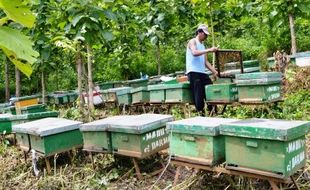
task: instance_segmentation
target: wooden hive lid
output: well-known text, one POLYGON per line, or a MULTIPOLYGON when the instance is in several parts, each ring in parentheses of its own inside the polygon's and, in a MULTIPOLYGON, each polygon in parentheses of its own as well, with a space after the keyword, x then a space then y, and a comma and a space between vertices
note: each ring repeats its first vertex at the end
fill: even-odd
POLYGON ((253 118, 255 119, 249 119, 228 123, 220 125, 220 134, 231 136, 246 137, 250 138, 265 139, 287 141, 303 136, 309 132, 310 126, 310 121, 297 121, 281 120, 263 119, 259 119, 253 118))
POLYGON ((47 136, 56 134, 68 131, 79 129, 79 128, 82 123, 82 122, 71 120, 60 118, 46 118, 42 119, 25 123, 13 126, 12 130, 17 133, 24 133, 44 137, 42 136, 47 136))
POLYGON ((174 119, 172 115, 154 114, 143 114, 139 115, 135 115, 134 117, 129 117, 125 119, 116 121, 114 122, 110 125, 108 130, 114 132, 119 132, 136 134, 140 134, 148 132, 166 126, 166 123, 173 120, 174 119))
POLYGON ((126 119, 130 117, 134 117, 131 115, 118 115, 120 116, 115 116, 109 117, 95 121, 89 123, 83 124, 81 125, 80 130, 81 131, 107 131, 108 128, 110 124, 115 122, 116 121, 120 121, 126 119))
POLYGON ((229 123, 227 122, 239 121, 236 119, 221 118, 209 117, 203 117, 197 116, 199 117, 195 117, 176 121, 167 123, 167 128, 174 133, 174 132, 188 134, 205 135, 210 136, 214 136, 219 135, 219 128, 220 124, 229 123))

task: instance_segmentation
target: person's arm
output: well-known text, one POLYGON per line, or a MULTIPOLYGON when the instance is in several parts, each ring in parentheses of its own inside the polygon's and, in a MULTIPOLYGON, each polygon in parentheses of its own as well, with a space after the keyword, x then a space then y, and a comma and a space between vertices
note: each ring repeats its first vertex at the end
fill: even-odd
POLYGON ((194 57, 195 56, 199 56, 205 54, 209 52, 213 52, 217 50, 217 48, 215 47, 210 48, 203 50, 198 50, 196 46, 196 43, 194 39, 191 39, 188 44, 188 46, 190 49, 194 57))
POLYGON ((207 59, 207 55, 206 57, 205 61, 206 59, 205 63, 206 67, 216 76, 218 76, 218 73, 215 68, 211 65, 207 59))

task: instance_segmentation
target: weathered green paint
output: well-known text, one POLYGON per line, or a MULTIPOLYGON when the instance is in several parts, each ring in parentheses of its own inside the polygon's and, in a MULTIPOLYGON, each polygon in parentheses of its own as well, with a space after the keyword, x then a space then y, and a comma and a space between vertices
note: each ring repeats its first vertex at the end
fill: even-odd
POLYGON ((121 98, 121 103, 129 103, 130 99, 130 90, 131 92, 132 87, 121 87, 117 88, 114 88, 106 90, 101 91, 103 99, 106 102, 117 102, 119 96, 123 96, 123 97, 119 97, 121 98), (129 96, 126 97, 127 94, 129 94, 129 96), (122 95, 126 95, 124 96, 122 95))
POLYGON ((233 83, 233 82, 232 78, 218 78, 212 83, 215 84, 228 84, 233 83))
POLYGON ((165 102, 166 95, 165 86, 166 85, 160 84, 156 85, 150 85, 149 84, 148 89, 150 93, 150 103, 161 103, 165 102))
POLYGON ((260 139, 246 138, 234 137, 230 136, 226 136, 225 142, 226 150, 226 163, 229 165, 249 168, 271 172, 283 175, 286 178, 292 175, 299 169, 305 166, 306 160, 306 153, 305 138, 304 136, 290 141, 281 141, 260 139))
POLYGON ((71 149, 75 147, 82 147, 83 143, 82 135, 79 129, 81 122, 60 118, 45 118, 38 120, 29 122, 13 126, 13 131, 18 135, 20 140, 18 143, 23 149, 33 149, 38 152, 44 156, 48 156, 52 155, 56 153, 60 153, 71 149), (25 137, 27 135, 28 139, 25 137))
POLYGON ((282 73, 278 72, 252 72, 254 73, 250 73, 238 74, 236 76, 236 80, 244 80, 261 79, 278 79, 282 77, 282 73))
POLYGON ((53 112, 46 112, 34 113, 18 115, 14 115, 0 114, 3 117, 0 117, 0 133, 3 133, 4 131, 7 133, 11 133, 12 131, 12 126, 18 125, 19 124, 24 123, 35 120, 48 117, 58 117, 59 112, 55 112, 51 111, 53 112))
POLYGON ((48 96, 48 100, 50 104, 65 104, 69 102, 69 97, 65 94, 52 94, 48 96))
POLYGON ((32 96, 28 96, 16 97, 10 98, 11 103, 12 102, 15 102, 27 100, 38 98, 41 96, 39 95, 30 95, 32 96))
POLYGON ((5 134, 10 133, 12 132, 12 122, 10 121, 0 121, 0 134, 7 133, 5 134))
POLYGON ((68 98, 68 102, 72 103, 75 102, 78 97, 78 96, 77 92, 73 91, 69 91, 67 94, 68 98))
POLYGON ((172 84, 166 85, 166 93, 165 102, 168 103, 192 103, 193 101, 192 94, 189 87, 189 83, 179 83, 177 84, 172 84))
POLYGON ((142 134, 133 134, 117 132, 111 132, 112 142, 112 148, 113 152, 118 154, 135 157, 142 158, 144 158, 155 153, 156 153, 161 150, 168 148, 168 134, 165 128, 166 127, 162 127, 142 134))
POLYGON ((282 120, 260 119, 247 119, 245 120, 237 121, 228 123, 224 123, 220 125, 220 134, 227 136, 232 136, 252 138, 264 139, 284 141, 289 141, 305 135, 310 131, 310 121, 296 121, 282 120))
POLYGON ((15 106, 10 106, 3 109, 4 114, 5 113, 7 113, 11 114, 16 115, 16 110, 15 106))
POLYGON ((173 121, 173 117, 171 115, 153 114, 143 114, 139 115, 123 116, 123 118, 114 121, 110 123, 108 129, 111 133, 112 145, 113 152, 118 154, 141 158, 148 156, 168 147, 168 135, 165 127, 167 122, 173 121))
POLYGON ((239 102, 265 102, 276 101, 281 99, 281 84, 279 83, 277 84, 257 85, 246 85, 238 86, 238 94, 239 102))
POLYGON ((33 105, 20 108, 21 114, 36 113, 41 112, 45 112, 46 110, 46 106, 41 104, 36 104, 38 105, 33 105))
POLYGON ((80 131, 77 129, 78 130, 66 131, 62 133, 58 133, 53 135, 45 136, 42 137, 34 135, 21 133, 17 133, 17 141, 18 145, 24 148, 30 148, 40 153, 44 156, 48 156, 70 150, 75 147, 82 147, 83 145, 83 139, 80 131), (30 139, 30 145, 29 142, 29 137, 30 139))
POLYGON ((208 165, 215 165, 221 163, 225 160, 225 146, 224 137, 219 135, 219 126, 220 124, 234 121, 238 121, 235 119, 215 118, 201 117, 195 117, 193 118, 185 119, 167 123, 167 128, 170 132, 169 131, 170 137, 170 154, 178 159, 184 160, 190 162, 208 165))
POLYGON ((96 84, 99 86, 100 90, 104 90, 115 87, 113 86, 113 82, 112 81, 110 82, 105 82, 96 84))
POLYGON ((111 137, 111 133, 106 131, 84 131, 82 132, 84 144, 83 148, 88 151, 113 153, 112 152, 112 146, 111 137))
POLYGON ((131 105, 132 101, 132 94, 130 93, 126 93, 128 94, 118 95, 117 97, 118 99, 117 103, 118 101, 118 105, 131 105))
POLYGON ((237 84, 230 84, 226 83, 228 84, 220 84, 206 85, 205 87, 206 101, 209 102, 234 102, 238 100, 238 89, 236 85, 237 84))
POLYGON ((257 60, 245 60, 247 61, 243 61, 243 67, 246 68, 255 67, 259 67, 259 61, 257 60))
POLYGON ((138 88, 132 89, 131 94, 132 92, 132 104, 144 103, 148 103, 150 100, 150 93, 147 88, 148 87, 140 87, 138 88))
POLYGON ((148 82, 148 79, 134 79, 136 80, 131 80, 127 81, 128 85, 131 87, 135 88, 145 86, 147 86, 148 82))
POLYGON ((171 136, 169 150, 170 150, 170 154, 174 157, 182 158, 188 161, 195 162, 201 164, 212 165, 216 165, 222 163, 225 159, 225 144, 223 136, 219 136, 213 137, 215 136, 198 135, 179 133, 175 133, 173 132, 171 136))

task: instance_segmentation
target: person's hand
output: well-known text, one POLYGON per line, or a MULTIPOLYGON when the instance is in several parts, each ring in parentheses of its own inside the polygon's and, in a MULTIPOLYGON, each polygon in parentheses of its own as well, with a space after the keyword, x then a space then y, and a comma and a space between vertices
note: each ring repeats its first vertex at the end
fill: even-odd
POLYGON ((209 47, 209 52, 214 52, 218 51, 219 48, 217 47, 211 47, 210 49, 209 47))

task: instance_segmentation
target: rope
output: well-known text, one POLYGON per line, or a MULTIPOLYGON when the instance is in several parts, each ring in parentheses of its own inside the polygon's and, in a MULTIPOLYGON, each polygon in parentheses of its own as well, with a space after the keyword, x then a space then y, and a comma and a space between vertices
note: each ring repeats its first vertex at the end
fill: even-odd
MULTIPOLYGON (((172 156, 172 155, 173 154, 169 153, 168 163, 166 165, 164 169, 161 173, 157 179, 154 183, 148 190, 152 190, 158 182, 162 177, 164 173, 165 173, 167 169, 170 164, 172 156)), ((170 140, 172 139, 172 131, 173 125, 172 128, 170 130, 170 134, 169 142, 170 144, 170 140)))

